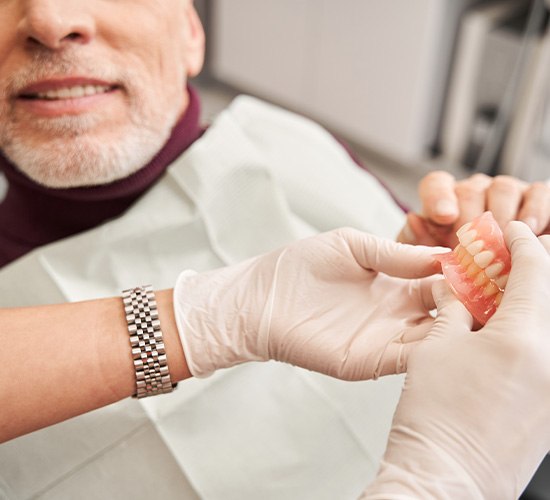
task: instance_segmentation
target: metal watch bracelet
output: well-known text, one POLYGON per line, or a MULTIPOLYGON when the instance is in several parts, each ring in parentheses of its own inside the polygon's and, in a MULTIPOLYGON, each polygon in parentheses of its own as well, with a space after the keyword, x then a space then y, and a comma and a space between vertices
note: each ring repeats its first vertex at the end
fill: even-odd
POLYGON ((170 376, 165 348, 162 335, 155 296, 151 285, 145 285, 122 291, 122 295, 130 339, 133 361, 135 370, 137 390, 133 397, 141 398, 171 392, 177 384, 172 384, 170 376))

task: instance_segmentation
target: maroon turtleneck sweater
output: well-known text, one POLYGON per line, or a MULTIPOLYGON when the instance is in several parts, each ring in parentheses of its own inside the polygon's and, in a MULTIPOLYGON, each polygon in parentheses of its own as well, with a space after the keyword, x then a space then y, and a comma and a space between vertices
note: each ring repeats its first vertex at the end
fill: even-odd
POLYGON ((118 216, 127 209, 160 178, 170 164, 200 136, 205 130, 199 126, 200 104, 198 96, 192 87, 188 87, 190 100, 186 112, 173 129, 170 138, 149 164, 127 178, 105 185, 64 189, 53 189, 38 185, 18 170, 0 154, 0 170, 4 173, 8 183, 8 189, 5 197, 0 206, 0 267, 14 260, 35 248, 89 229, 118 216))
MULTIPOLYGON (((4 199, 0 204, 0 268, 35 248, 92 228, 120 215, 127 209, 159 179, 171 163, 196 140, 204 133, 205 129, 199 125, 200 107, 199 97, 193 87, 188 87, 190 100, 186 112, 173 129, 170 138, 149 164, 127 178, 105 185, 65 189, 50 189, 37 184, 19 171, 0 154, 0 170, 4 173, 8 183, 8 190, 4 199)), ((346 144, 340 141, 357 165, 368 171, 346 144)), ((394 197, 395 201, 406 211, 405 207, 394 197)))

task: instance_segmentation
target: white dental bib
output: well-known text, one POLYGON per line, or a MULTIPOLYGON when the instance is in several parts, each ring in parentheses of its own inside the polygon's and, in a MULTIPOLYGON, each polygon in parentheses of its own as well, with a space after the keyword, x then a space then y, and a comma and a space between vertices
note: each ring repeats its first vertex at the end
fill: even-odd
MULTIPOLYGON (((130 399, 0 445, 0 499, 68 499, 127 498, 253 500, 355 499, 376 473, 401 387, 402 377, 388 377, 375 382, 343 382, 276 362, 247 364, 219 372, 209 378, 184 381, 175 393, 138 402, 130 399)), ((396 235, 405 217, 376 179, 357 167, 333 137, 313 122, 249 97, 238 97, 194 145, 175 162, 161 180, 123 216, 97 228, 37 250, 0 271, 0 306, 4 307, 75 301, 119 294, 122 289, 149 282, 157 289, 172 287, 180 270, 191 268, 199 272, 243 260, 296 239, 341 226, 351 226, 391 238, 396 235)))

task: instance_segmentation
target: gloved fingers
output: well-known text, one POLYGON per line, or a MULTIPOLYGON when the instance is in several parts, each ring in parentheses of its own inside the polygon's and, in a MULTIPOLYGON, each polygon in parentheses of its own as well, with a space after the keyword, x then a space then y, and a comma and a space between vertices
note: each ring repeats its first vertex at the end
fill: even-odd
POLYGON ((527 225, 518 221, 512 221, 507 226, 504 234, 506 243, 511 252, 512 262, 512 266, 509 279, 503 299, 503 302, 513 299, 521 300, 519 296, 529 297, 536 292, 537 284, 548 279, 544 272, 545 264, 548 260, 548 248, 545 246, 546 238, 538 239, 527 225))
POLYGON ((434 333, 450 334, 471 332, 473 324, 473 319, 471 315, 464 306, 455 296, 447 284, 444 280, 439 280, 433 284, 432 290, 438 313, 434 330, 434 333))
POLYGON ((341 237, 345 239, 357 263, 365 269, 384 273, 391 276, 405 278, 418 278, 432 275, 440 271, 440 264, 434 260, 433 255, 450 250, 442 247, 430 247, 406 245, 348 228, 338 230, 341 237))
POLYGON ((388 341, 379 355, 374 372, 369 377, 375 380, 381 376, 402 373, 406 370, 408 356, 412 347, 417 345, 429 334, 434 323, 434 319, 428 318, 420 324, 410 327, 404 329, 388 341))
MULTIPOLYGON (((518 260, 523 260, 527 259, 532 260, 537 258, 541 258, 544 254, 542 242, 537 240, 537 238, 529 227, 524 223, 517 221, 512 221, 507 226, 504 233, 506 243, 512 255, 512 269, 518 260)), ((540 239, 544 240, 545 236, 540 239)))
POLYGON ((501 304, 494 317, 497 322, 503 320, 510 330, 511 322, 519 324, 524 320, 524 314, 531 315, 533 311, 532 307, 542 301, 548 302, 550 277, 550 260, 546 237, 539 240, 528 226, 522 222, 512 221, 507 226, 504 233, 506 243, 511 253, 512 265, 508 281, 501 304))
POLYGON ((538 238, 540 242, 541 242, 543 246, 547 251, 550 255, 550 235, 543 235, 538 238))
POLYGON ((410 355, 413 350, 422 343, 423 339, 405 343, 399 343, 393 342, 388 345, 383 357, 380 362, 372 378, 375 380, 379 377, 389 375, 404 373, 407 371, 408 361, 410 355))
MULTIPOLYGON (((427 318, 417 325, 406 328, 401 334, 397 340, 404 344, 420 341, 426 337, 430 332, 433 327, 435 321, 434 318, 427 318)), ((398 345, 397 342, 393 341, 395 345, 398 345)))
POLYGON ((420 297, 423 306, 426 311, 430 311, 436 309, 436 305, 434 297, 432 291, 432 287, 434 283, 441 280, 441 276, 437 275, 424 278, 418 280, 417 284, 420 297))

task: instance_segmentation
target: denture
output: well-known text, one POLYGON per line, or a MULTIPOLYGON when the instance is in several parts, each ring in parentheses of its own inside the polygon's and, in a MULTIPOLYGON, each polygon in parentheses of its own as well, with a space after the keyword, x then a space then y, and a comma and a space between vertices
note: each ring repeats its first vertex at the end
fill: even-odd
POLYGON ((486 212, 463 226, 456 232, 459 243, 452 252, 435 256, 441 263, 444 276, 454 293, 478 322, 484 325, 497 309, 501 301, 508 278, 511 266, 511 256, 505 244, 502 232, 499 227, 491 212, 486 212))

